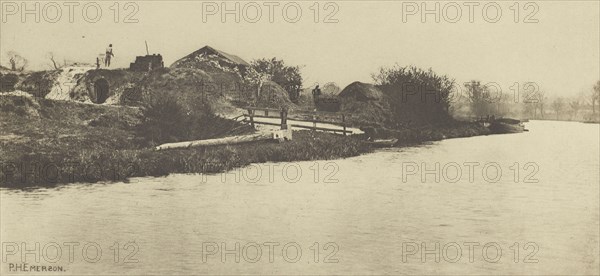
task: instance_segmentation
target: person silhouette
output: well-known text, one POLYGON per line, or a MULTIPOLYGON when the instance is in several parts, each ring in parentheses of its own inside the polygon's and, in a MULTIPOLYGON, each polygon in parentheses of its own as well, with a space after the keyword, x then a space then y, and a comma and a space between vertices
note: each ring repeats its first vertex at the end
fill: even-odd
POLYGON ((109 46, 106 50, 105 57, 105 67, 110 67, 111 58, 114 57, 113 51, 112 44, 109 44, 109 46))

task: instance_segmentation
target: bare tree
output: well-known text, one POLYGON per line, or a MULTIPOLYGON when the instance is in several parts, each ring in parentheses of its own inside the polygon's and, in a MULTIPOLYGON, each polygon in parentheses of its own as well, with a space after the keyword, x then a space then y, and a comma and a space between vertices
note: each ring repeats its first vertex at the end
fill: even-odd
POLYGON ((59 63, 56 60, 55 56, 53 52, 48 52, 47 56, 50 60, 52 64, 52 67, 56 70, 60 69, 61 67, 59 63))
POLYGON ((544 118, 546 104, 547 102, 547 98, 544 91, 537 91, 533 94, 529 95, 523 94, 523 110, 526 114, 530 114, 534 119, 539 118, 544 118), (539 117, 538 114, 538 109, 539 111, 539 117))
POLYGON ((513 98, 510 94, 500 92, 499 95, 495 101, 496 103, 496 115, 501 116, 506 116, 512 112, 512 104, 511 102, 513 98))
POLYGON ((532 103, 527 102, 523 102, 522 105, 522 113, 528 117, 526 118, 534 119, 536 114, 536 106, 532 103))
POLYGON ((483 85, 478 81, 473 80, 464 84, 466 91, 467 99, 469 100, 470 106, 471 111, 474 116, 479 117, 490 115, 492 112, 493 105, 490 99, 491 98, 489 90, 483 85))
POLYGON ((559 120, 560 116, 560 114, 564 108, 564 100, 561 98, 557 98, 552 102, 551 107, 555 112, 556 114, 556 119, 559 120))
POLYGON ((572 120, 573 118, 577 119, 577 116, 578 112, 581 108, 581 104, 578 100, 574 100, 569 103, 570 110, 569 113, 569 119, 572 120))
POLYGON ((545 109, 548 99, 548 98, 546 95, 545 91, 539 91, 536 98, 537 98, 536 108, 539 109, 540 113, 540 118, 542 118, 543 119, 545 115, 545 109))
POLYGON ((17 71, 21 72, 24 71, 28 63, 28 60, 23 57, 16 52, 14 51, 8 51, 7 55, 11 68, 12 71, 17 71))

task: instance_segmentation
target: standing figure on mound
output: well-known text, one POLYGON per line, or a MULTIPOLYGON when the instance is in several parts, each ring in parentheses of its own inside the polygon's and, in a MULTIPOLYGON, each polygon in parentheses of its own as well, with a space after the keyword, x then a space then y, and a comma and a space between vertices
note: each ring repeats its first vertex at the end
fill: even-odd
POLYGON ((314 100, 316 104, 318 100, 318 99, 321 94, 321 88, 320 90, 318 83, 315 88, 312 90, 313 100, 314 100))
POLYGON ((113 51, 112 44, 109 44, 109 46, 106 50, 105 57, 105 67, 110 67, 110 62, 112 57, 114 57, 113 51))

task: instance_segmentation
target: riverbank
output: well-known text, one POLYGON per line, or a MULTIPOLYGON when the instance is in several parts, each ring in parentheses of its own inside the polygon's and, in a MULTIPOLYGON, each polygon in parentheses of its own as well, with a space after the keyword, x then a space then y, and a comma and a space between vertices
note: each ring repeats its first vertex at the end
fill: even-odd
MULTIPOLYGON (((131 177, 152 176, 163 176, 172 173, 217 173, 253 163, 268 162, 282 162, 346 158, 370 151, 370 147, 356 137, 345 136, 309 131, 295 131, 293 140, 284 143, 264 142, 257 143, 177 150, 154 151, 140 135, 139 128, 143 121, 143 112, 138 108, 104 105, 95 105, 35 98, 30 96, 16 95, 0 95, 0 102, 0 156, 0 186, 5 187, 23 188, 39 186, 54 186, 60 184, 79 182, 124 181, 131 177)), ((225 127, 226 119, 220 121, 204 122, 214 128, 225 127)), ((232 135, 217 129, 212 133, 215 137, 232 135)))
POLYGON ((566 122, 589 123, 587 124, 600 124, 600 118, 595 118, 597 119, 591 118, 590 118, 582 120, 574 120, 562 119, 542 118, 533 118, 528 120, 547 121, 566 122))
MULTIPOLYGON (((313 131, 294 131, 293 140, 283 143, 265 142, 178 150, 156 151, 144 144, 136 129, 144 119, 140 108, 85 104, 13 95, 1 95, 0 100, 0 142, 1 146, 0 159, 0 187, 22 188, 57 185, 76 182, 127 181, 129 177, 163 176, 173 173, 218 173, 253 163, 340 159, 371 152, 372 148, 366 141, 364 135, 345 136, 313 131)), ((455 121, 445 125, 433 125, 394 131, 393 136, 399 139, 398 147, 417 145, 421 143, 451 138, 466 137, 489 134, 489 130, 479 124, 455 121)), ((230 135, 226 132, 219 132, 220 137, 230 135)))

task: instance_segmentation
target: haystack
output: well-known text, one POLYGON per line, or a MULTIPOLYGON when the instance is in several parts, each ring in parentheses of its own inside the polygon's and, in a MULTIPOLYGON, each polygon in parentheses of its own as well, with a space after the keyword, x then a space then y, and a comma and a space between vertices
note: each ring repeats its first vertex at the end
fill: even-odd
POLYGON ((173 63, 170 67, 173 68, 188 68, 201 69, 209 73, 218 72, 242 72, 251 65, 239 57, 216 49, 209 46, 205 46, 182 58, 173 63))
POLYGON ((288 94, 281 86, 276 83, 271 81, 267 81, 262 85, 260 96, 255 101, 254 105, 258 107, 279 108, 286 107, 292 110, 296 108, 296 107, 291 101, 288 94))
MULTIPOLYGON (((199 69, 194 69, 176 68, 174 69, 166 68, 154 71, 141 81, 143 84, 141 88, 142 97, 146 101, 151 98, 156 94, 165 94, 172 98, 176 99, 189 111, 200 108, 208 108, 215 113, 228 113, 233 107, 226 97, 230 92, 228 86, 217 85, 218 81, 213 80, 213 76, 199 69), (203 106, 193 106, 201 102, 203 106)), ((236 82, 235 78, 229 81, 236 82)))
POLYGON ((391 110, 389 105, 385 99, 384 93, 372 84, 358 82, 354 82, 346 87, 340 92, 339 97, 341 100, 341 110, 342 112, 354 115, 351 120, 353 125, 364 126, 382 126, 388 124, 391 117, 391 110))
POLYGON ((359 101, 364 101, 381 100, 384 96, 383 92, 373 85, 366 83, 362 83, 357 81, 349 85, 340 92, 339 96, 344 99, 353 99, 359 101))

